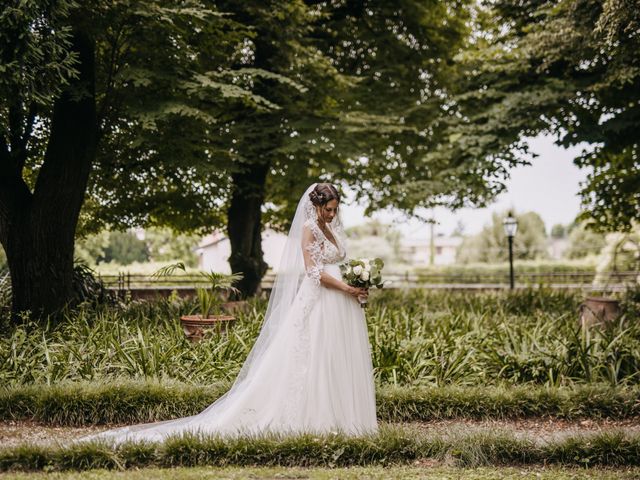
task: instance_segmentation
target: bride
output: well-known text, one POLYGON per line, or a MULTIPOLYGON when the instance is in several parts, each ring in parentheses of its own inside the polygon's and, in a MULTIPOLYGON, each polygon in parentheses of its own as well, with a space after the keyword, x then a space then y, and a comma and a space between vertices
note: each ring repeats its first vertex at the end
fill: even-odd
POLYGON ((364 314, 357 301, 358 296, 367 294, 366 290, 352 287, 343 282, 338 264, 346 258, 344 233, 339 214, 340 197, 336 187, 327 183, 318 183, 310 186, 299 201, 287 240, 260 333, 231 389, 198 415, 166 421, 123 427, 84 437, 79 440, 105 439, 116 442, 145 440, 160 441, 171 434, 198 433, 228 436, 257 435, 268 433, 288 434, 311 433, 343 433, 349 435, 361 435, 378 432, 370 348, 364 314))

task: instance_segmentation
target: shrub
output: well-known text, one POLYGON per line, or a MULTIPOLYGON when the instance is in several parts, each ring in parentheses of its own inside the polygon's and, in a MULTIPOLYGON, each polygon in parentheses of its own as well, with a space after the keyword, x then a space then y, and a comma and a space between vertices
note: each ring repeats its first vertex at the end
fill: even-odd
MULTIPOLYGON (((366 314, 376 381, 381 385, 431 386, 512 385, 531 384, 553 386, 595 383, 606 383, 610 385, 636 385, 640 369, 640 325, 629 313, 607 326, 582 329, 578 321, 579 296, 574 293, 543 289, 475 294, 415 290, 374 292, 366 314)), ((252 300, 247 311, 238 313, 238 319, 227 335, 213 333, 200 343, 191 344, 185 338, 179 322, 180 316, 193 310, 193 301, 174 298, 154 301, 136 301, 114 305, 85 305, 67 313, 63 321, 56 325, 28 324, 12 328, 0 340, 0 382, 10 385, 84 380, 135 379, 170 380, 203 385, 233 381, 260 330, 265 308, 264 300, 252 300)))

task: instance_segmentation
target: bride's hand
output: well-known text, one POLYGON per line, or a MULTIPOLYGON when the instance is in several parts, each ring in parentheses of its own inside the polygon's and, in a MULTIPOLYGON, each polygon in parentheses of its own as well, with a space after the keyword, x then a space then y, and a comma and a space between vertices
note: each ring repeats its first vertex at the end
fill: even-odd
POLYGON ((357 297, 363 297, 367 298, 368 296, 368 289, 364 288, 360 288, 347 285, 346 286, 345 292, 350 295, 357 299, 359 298, 357 297))

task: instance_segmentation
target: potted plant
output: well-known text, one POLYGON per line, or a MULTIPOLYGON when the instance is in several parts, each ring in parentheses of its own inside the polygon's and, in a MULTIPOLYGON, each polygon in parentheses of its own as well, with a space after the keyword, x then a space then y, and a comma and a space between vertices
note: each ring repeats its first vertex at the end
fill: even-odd
POLYGON ((619 271, 619 264, 621 256, 626 257, 625 262, 635 264, 635 270, 640 259, 640 244, 628 233, 612 235, 612 241, 609 246, 605 248, 601 270, 608 270, 606 277, 597 274, 593 283, 598 286, 604 279, 604 286, 593 290, 591 294, 586 297, 580 308, 580 319, 582 326, 589 326, 594 324, 610 322, 618 318, 621 312, 619 299, 614 294, 613 288, 610 287, 611 281, 615 278, 624 280, 623 276, 619 271))
MULTIPOLYGON (((228 302, 224 302, 223 293, 238 293, 238 289, 232 285, 243 278, 243 274, 224 274, 211 271, 209 272, 198 272, 208 283, 207 287, 196 287, 196 293, 198 301, 199 314, 182 315, 180 319, 185 335, 190 341, 199 341, 204 337, 205 329, 216 328, 218 332, 226 332, 229 324, 235 321, 235 316, 227 314, 228 302)), ((162 277, 171 276, 177 269, 186 272, 186 266, 181 262, 163 267, 153 274, 152 277, 162 277)))

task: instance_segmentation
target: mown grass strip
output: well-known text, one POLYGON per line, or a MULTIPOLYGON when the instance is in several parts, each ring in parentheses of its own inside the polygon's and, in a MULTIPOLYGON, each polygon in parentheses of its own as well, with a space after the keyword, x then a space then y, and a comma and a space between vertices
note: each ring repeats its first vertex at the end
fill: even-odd
POLYGON ((126 381, 115 383, 81 382, 77 383, 65 382, 55 385, 32 385, 0 389, 0 420, 23 420, 27 419, 64 426, 76 426, 119 423, 140 423, 191 415, 197 413, 216 399, 228 389, 228 385, 217 385, 202 387, 177 383, 138 382, 126 381))
POLYGON ((227 438, 187 435, 168 439, 165 443, 130 443, 114 446, 104 443, 88 443, 57 447, 23 446, 0 450, 0 471, 49 471, 103 469, 123 469, 157 467, 238 466, 324 467, 383 466, 410 464, 418 460, 432 460, 444 461, 465 467, 485 465, 501 466, 520 465, 602 466, 611 467, 634 466, 640 465, 640 437, 626 435, 620 432, 604 433, 586 437, 572 437, 546 444, 535 442, 504 433, 479 433, 438 436, 403 427, 384 427, 378 435, 356 438, 341 435, 317 436, 307 434, 288 437, 269 436, 249 438, 227 438))
MULTIPOLYGON (((612 388, 605 386, 587 386, 564 388, 524 387, 440 387, 436 388, 380 387, 377 393, 378 417, 381 421, 396 422, 426 421, 440 419, 507 419, 541 417, 551 417, 569 419, 620 419, 640 417, 640 388, 612 388)), ((125 381, 120 383, 63 383, 52 386, 37 385, 0 389, 0 421, 15 420, 31 420, 63 426, 142 423, 192 415, 202 410, 227 390, 230 385, 226 384, 204 387, 175 383, 162 384, 158 383, 125 381)))
POLYGON ((513 387, 449 387, 427 388, 387 387, 378 390, 377 396, 378 418, 393 422, 425 421, 437 419, 506 419, 548 417, 568 419, 622 419, 640 416, 640 388, 613 388, 601 385, 589 385, 564 388, 549 388, 532 385, 513 387))
MULTIPOLYGON (((452 480, 457 479, 476 480, 637 480, 640 476, 640 468, 613 469, 607 468, 564 468, 544 466, 528 467, 478 467, 470 468, 448 467, 403 466, 388 467, 310 468, 291 467, 284 469, 280 467, 229 467, 221 468, 199 467, 175 468, 148 468, 137 470, 116 471, 112 470, 70 471, 51 473, 47 474, 47 480, 122 480, 243 480, 249 478, 302 478, 312 480, 334 480, 338 478, 342 480, 452 480)), ((42 473, 16 472, 2 475, 3 480, 26 480, 41 479, 42 473)))

